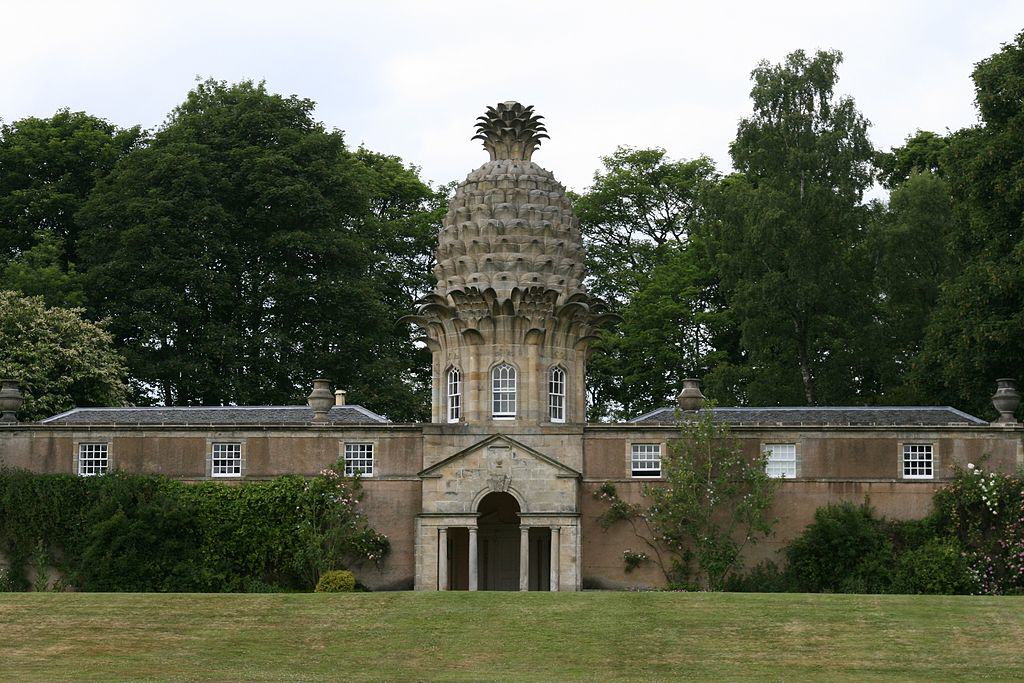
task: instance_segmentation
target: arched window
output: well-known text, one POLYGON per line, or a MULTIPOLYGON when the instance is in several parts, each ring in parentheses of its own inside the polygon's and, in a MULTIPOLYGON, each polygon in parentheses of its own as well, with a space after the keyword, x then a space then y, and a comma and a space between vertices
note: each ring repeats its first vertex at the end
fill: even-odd
POLYGON ((565 406, 566 378, 565 371, 561 368, 556 366, 550 369, 548 380, 548 388, 549 386, 548 399, 549 419, 553 422, 565 422, 565 406))
POLYGON ((447 382, 447 416, 448 422, 459 422, 461 418, 461 374, 458 368, 453 367, 448 371, 447 382))
POLYGON ((507 363, 503 363, 494 367, 492 371, 492 417, 496 419, 514 419, 516 415, 516 369, 507 363))

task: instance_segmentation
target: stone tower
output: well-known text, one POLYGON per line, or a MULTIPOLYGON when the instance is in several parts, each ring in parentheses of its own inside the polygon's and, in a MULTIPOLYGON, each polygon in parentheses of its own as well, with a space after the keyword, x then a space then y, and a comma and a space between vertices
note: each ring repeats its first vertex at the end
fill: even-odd
POLYGON ((553 422, 581 423, 585 421, 585 367, 588 347, 596 328, 613 318, 584 288, 584 254, 578 223, 562 184, 530 159, 547 132, 532 107, 503 101, 478 118, 476 139, 480 139, 491 158, 457 187, 438 239, 435 291, 422 299, 410 321, 421 327, 432 354, 432 421, 475 424, 511 422, 523 425, 553 422))

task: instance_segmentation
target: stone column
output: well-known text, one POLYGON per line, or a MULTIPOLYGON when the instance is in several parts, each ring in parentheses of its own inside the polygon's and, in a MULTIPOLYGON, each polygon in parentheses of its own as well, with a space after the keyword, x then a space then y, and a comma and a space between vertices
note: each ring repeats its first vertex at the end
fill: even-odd
POLYGON ((520 591, 529 591, 529 526, 523 525, 520 528, 521 533, 520 544, 520 562, 519 575, 520 591))
POLYGON ((468 588, 471 591, 478 591, 478 553, 477 526, 471 526, 468 528, 469 538, 469 565, 468 588))
POLYGON ((448 590, 448 577, 447 554, 447 527, 440 527, 438 531, 438 590, 444 591, 448 590))
POLYGON ((560 527, 554 526, 551 529, 550 556, 550 591, 558 591, 560 582, 559 560, 560 550, 560 527))

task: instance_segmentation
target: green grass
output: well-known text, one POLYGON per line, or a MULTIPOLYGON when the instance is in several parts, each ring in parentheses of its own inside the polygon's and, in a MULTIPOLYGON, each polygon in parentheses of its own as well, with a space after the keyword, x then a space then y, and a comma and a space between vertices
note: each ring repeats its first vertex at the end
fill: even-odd
POLYGON ((786 595, 587 592, 574 594, 452 593, 298 594, 282 595, 0 594, 0 680, 23 681, 242 681, 403 680, 520 681, 713 679, 718 680, 1003 680, 1024 678, 1024 598, 909 596, 786 595))

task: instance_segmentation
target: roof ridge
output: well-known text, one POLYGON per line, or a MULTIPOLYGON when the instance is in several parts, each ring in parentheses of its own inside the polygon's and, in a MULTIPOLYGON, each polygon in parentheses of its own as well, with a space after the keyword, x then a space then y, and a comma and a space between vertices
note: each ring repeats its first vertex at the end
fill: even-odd
MULTIPOLYGON (((69 410, 42 419, 39 423, 51 423, 61 421, 76 415, 120 413, 135 414, 166 412, 171 413, 184 413, 191 411, 208 414, 234 411, 247 412, 300 412, 307 413, 313 411, 308 405, 235 405, 233 406, 125 406, 121 407, 109 406, 77 406, 69 410)), ((332 405, 329 411, 356 413, 375 422, 385 423, 390 422, 386 417, 357 404, 332 405)), ((299 416, 295 416, 295 423, 305 422, 299 416)))
MULTIPOLYGON (((900 413, 913 412, 942 413, 955 415, 970 423, 981 425, 988 425, 987 421, 951 406, 870 405, 866 406, 716 406, 712 408, 712 413, 724 413, 759 412, 780 414, 805 412, 812 413, 864 413, 877 412, 900 413)), ((675 409, 665 406, 648 412, 627 421, 629 423, 640 423, 675 409)), ((956 421, 950 420, 946 424, 952 424, 956 421)))

